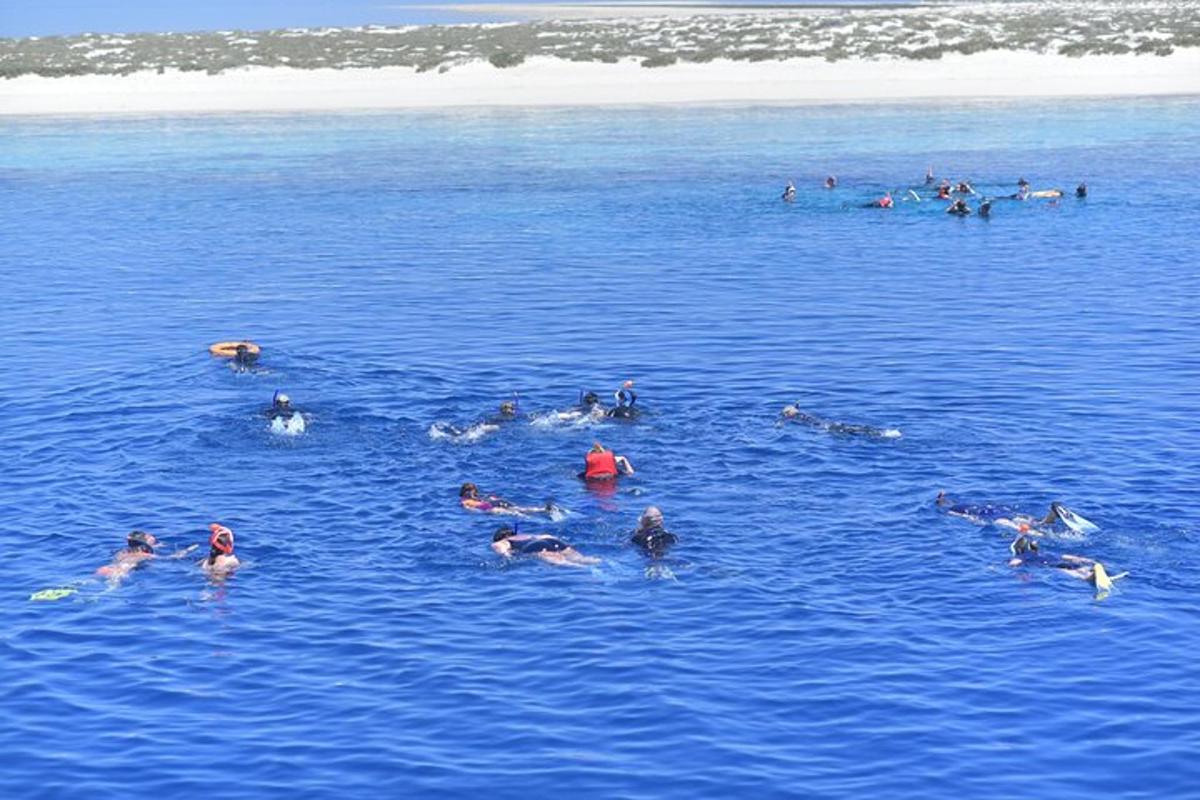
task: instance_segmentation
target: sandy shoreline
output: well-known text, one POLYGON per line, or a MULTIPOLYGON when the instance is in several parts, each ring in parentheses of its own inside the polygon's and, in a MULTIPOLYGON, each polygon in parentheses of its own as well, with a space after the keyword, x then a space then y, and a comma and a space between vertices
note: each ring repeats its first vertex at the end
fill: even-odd
POLYGON ((616 64, 570 62, 541 56, 513 68, 499 69, 485 62, 463 65, 444 72, 416 72, 409 68, 299 70, 286 68, 242 68, 214 75, 197 72, 138 73, 130 76, 22 77, 0 81, 0 115, 95 114, 140 114, 210 112, 378 110, 495 106, 590 106, 685 103, 806 103, 1071 97, 1200 95, 1200 49, 1177 51, 1169 56, 1088 56, 1083 58, 999 51, 933 60, 827 61, 821 59, 751 62, 718 61, 647 69, 632 60, 616 64))

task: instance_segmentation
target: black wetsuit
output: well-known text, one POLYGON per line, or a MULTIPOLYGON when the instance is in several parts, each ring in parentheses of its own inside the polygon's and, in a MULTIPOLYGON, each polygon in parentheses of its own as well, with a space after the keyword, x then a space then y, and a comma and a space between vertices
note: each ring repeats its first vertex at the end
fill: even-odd
POLYGON ((568 549, 569 545, 561 540, 553 537, 541 538, 512 543, 513 549, 518 552, 524 555, 531 555, 543 552, 559 552, 568 549))
POLYGON ((794 421, 802 423, 829 433, 848 435, 857 435, 881 438, 885 438, 885 431, 871 426, 850 424, 825 420, 800 411, 795 415, 790 417, 784 417, 784 421, 794 421))
POLYGON ((636 531, 631 538, 631 542, 641 548, 646 554, 656 558, 663 556, 670 547, 678 541, 677 537, 660 526, 648 528, 642 528, 636 531))
POLYGON ((631 389, 621 388, 615 394, 617 405, 606 412, 606 415, 611 418, 631 419, 636 417, 640 412, 633 408, 637 398, 636 393, 631 389))

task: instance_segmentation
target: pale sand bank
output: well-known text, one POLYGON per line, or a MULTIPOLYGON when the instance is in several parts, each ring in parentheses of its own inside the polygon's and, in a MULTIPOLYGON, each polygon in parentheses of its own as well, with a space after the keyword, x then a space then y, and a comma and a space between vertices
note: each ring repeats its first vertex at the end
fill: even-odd
POLYGON ((543 56, 504 70, 480 61, 443 72, 418 73, 409 68, 299 70, 286 68, 245 68, 214 75, 195 72, 141 73, 128 76, 24 77, 0 81, 0 114, 92 114, 210 112, 371 110, 476 106, 574 106, 685 103, 816 103, 1007 98, 1200 95, 1200 49, 1178 51, 1169 56, 1091 56, 1080 58, 1009 51, 949 56, 937 61, 901 60, 827 62, 818 58, 762 62, 722 61, 648 69, 630 61, 614 64, 569 62, 543 56))

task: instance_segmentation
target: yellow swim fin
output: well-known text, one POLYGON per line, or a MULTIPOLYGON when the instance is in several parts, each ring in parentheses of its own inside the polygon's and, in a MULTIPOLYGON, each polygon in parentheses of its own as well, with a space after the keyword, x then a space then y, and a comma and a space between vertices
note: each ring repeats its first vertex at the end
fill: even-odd
POLYGON ((29 597, 30 601, 55 601, 69 596, 74 594, 78 591, 73 588, 55 588, 51 589, 45 589, 34 593, 29 597))
POLYGON ((1098 562, 1093 566, 1093 580, 1097 593, 1106 593, 1110 591, 1113 584, 1103 565, 1098 562))

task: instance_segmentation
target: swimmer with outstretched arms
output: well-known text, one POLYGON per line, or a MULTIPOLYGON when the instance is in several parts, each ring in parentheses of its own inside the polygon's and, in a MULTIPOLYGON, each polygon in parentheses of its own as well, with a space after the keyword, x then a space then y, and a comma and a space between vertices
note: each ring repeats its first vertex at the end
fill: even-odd
POLYGON ((544 506, 534 507, 516 505, 496 495, 481 496, 479 489, 474 483, 466 482, 460 488, 460 506, 469 511, 498 515, 512 515, 553 514, 559 510, 552 501, 548 501, 544 506))
POLYGON ((1124 572, 1114 575, 1109 575, 1104 565, 1097 561, 1081 556, 1069 554, 1052 554, 1044 551, 1030 534, 1031 530, 1028 525, 1022 525, 1017 537, 1010 545, 1011 558, 1008 563, 1011 567, 1034 566, 1050 567, 1076 578, 1087 581, 1095 587, 1098 594, 1105 594, 1111 590, 1114 581, 1126 577, 1129 572, 1124 572))
POLYGON ((585 469, 579 476, 589 482, 611 481, 615 480, 621 475, 634 475, 634 468, 626 457, 617 455, 612 451, 605 449, 601 443, 597 441, 593 445, 585 457, 585 469))
POLYGON ((803 411, 797 403, 783 407, 780 416, 778 425, 792 422, 804 424, 828 433, 847 435, 854 435, 878 438, 899 438, 900 432, 894 429, 882 429, 871 426, 837 422, 820 418, 803 411))
POLYGON ((639 415, 639 411, 633 407, 637 399, 637 395, 634 389, 634 382, 627 379, 614 394, 616 405, 607 411, 606 415, 611 418, 624 419, 632 419, 639 415))
POLYGON ((140 530, 134 530, 127 535, 126 546, 115 553, 111 563, 96 570, 97 575, 105 577, 112 583, 119 582, 142 564, 156 557, 155 549, 159 544, 157 538, 151 534, 140 530))
POLYGON ((210 531, 210 553, 200 564, 201 568, 211 576, 225 576, 240 566, 240 561, 234 553, 234 535, 231 529, 217 523, 211 523, 209 527, 210 531))
POLYGON ((670 547, 678 541, 678 537, 665 529, 662 512, 656 506, 649 506, 643 512, 639 519, 638 527, 631 537, 631 542, 640 548, 646 555, 656 559, 664 556, 670 547))
POLYGON ((532 556, 557 566, 587 566, 600 563, 601 559, 584 555, 565 542, 553 536, 545 534, 519 534, 513 528, 503 527, 495 532, 491 546, 496 553, 506 558, 514 558, 520 556, 532 556))

